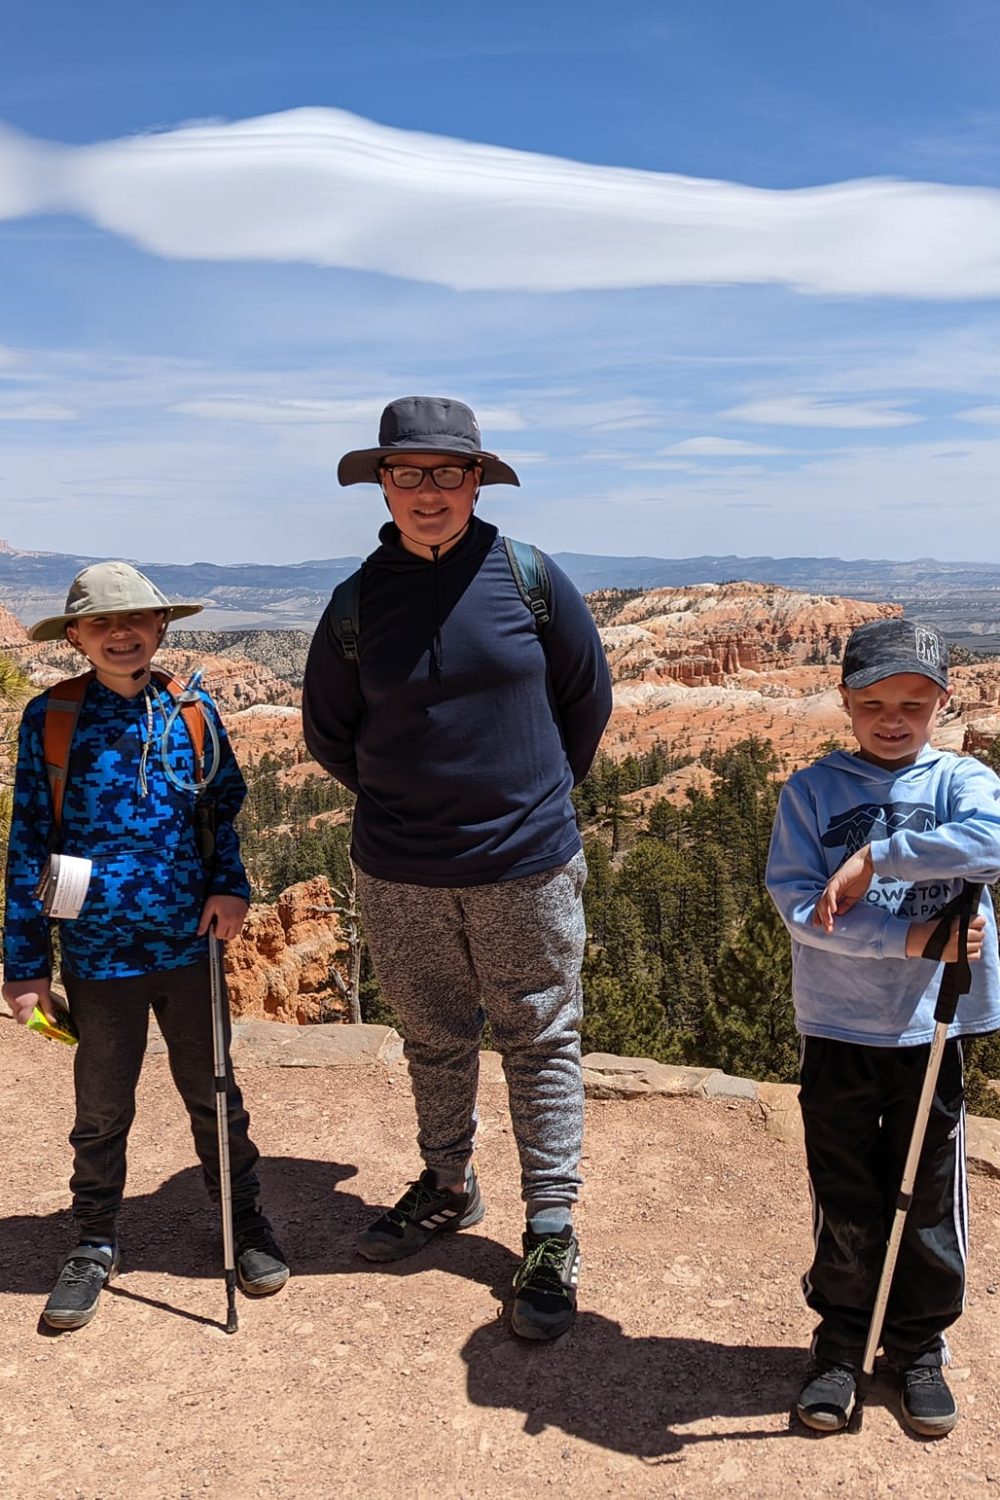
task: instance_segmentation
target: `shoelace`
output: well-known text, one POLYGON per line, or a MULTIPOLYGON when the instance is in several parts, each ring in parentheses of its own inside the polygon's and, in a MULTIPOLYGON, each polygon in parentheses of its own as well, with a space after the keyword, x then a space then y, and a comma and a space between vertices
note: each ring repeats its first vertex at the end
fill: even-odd
POLYGON ((855 1374, 844 1365, 829 1365, 825 1368, 818 1364, 810 1373, 810 1380, 822 1380, 828 1385, 846 1389, 855 1384, 855 1374))
POLYGON ((556 1237, 550 1237, 533 1247, 516 1273, 513 1284, 516 1291, 533 1281, 563 1291, 562 1272, 571 1245, 556 1237))
POLYGON ((108 1276, 105 1268, 97 1262, 87 1259, 70 1259, 66 1263, 60 1276, 60 1281, 67 1286, 73 1286, 85 1283, 95 1274, 99 1275, 103 1281, 108 1276))
POLYGON ((402 1225, 409 1221, 419 1221, 425 1211, 439 1194, 437 1190, 433 1191, 419 1179, 408 1184, 408 1190, 396 1205, 388 1212, 387 1217, 394 1218, 402 1225))
POLYGON ((940 1370, 936 1367, 923 1367, 917 1366, 909 1369, 905 1372, 904 1378, 907 1386, 937 1384, 942 1378, 940 1370))

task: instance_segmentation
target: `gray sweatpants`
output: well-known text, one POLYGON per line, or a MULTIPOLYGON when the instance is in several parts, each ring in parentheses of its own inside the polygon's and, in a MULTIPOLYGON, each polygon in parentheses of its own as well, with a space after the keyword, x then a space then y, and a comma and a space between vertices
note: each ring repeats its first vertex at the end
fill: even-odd
POLYGON ((582 895, 587 868, 582 851, 564 866, 520 879, 463 888, 432 888, 375 879, 357 870, 358 898, 370 954, 383 994, 400 1019, 419 1124, 418 1144, 425 1166, 458 1176, 473 1152, 480 1040, 485 1017, 502 1056, 526 1202, 565 1205, 577 1200, 584 1117, 579 1027, 582 1011, 581 967, 586 939, 582 895))

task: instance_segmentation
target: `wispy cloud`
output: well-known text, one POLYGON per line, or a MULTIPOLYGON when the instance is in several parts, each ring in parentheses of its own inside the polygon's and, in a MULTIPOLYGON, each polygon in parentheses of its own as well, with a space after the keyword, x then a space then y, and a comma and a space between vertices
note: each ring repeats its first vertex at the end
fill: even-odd
POLYGON ((216 395, 176 403, 171 409, 180 414, 215 420, 257 423, 294 424, 300 423, 328 425, 332 422, 359 421, 377 422, 380 406, 377 402, 311 400, 307 399, 262 399, 258 397, 238 395, 216 395))
POLYGON ((5 131, 0 136, 0 220, 50 213, 74 213, 159 255, 178 259, 291 261, 370 271, 462 289, 554 291, 694 284, 780 284, 810 293, 942 299, 1000 296, 1000 190, 873 178, 797 190, 765 190, 729 182, 594 165, 389 128, 335 109, 301 109, 233 123, 205 123, 88 146, 57 146, 5 131))
POLYGON ((884 429, 912 425, 923 420, 920 416, 876 403, 843 404, 819 398, 797 397, 782 397, 766 400, 753 401, 732 407, 721 414, 727 418, 768 425, 837 429, 884 429))
POLYGON ((957 419, 974 424, 992 427, 1000 425, 1000 406, 992 405, 973 408, 955 413, 957 419))
POLYGON ((708 435, 681 440, 659 451, 665 456, 717 457, 762 456, 783 455, 789 453, 790 449, 740 440, 708 435))
POLYGON ((80 416, 76 407, 61 402, 0 395, 0 421, 21 422, 67 422, 75 420, 80 416))

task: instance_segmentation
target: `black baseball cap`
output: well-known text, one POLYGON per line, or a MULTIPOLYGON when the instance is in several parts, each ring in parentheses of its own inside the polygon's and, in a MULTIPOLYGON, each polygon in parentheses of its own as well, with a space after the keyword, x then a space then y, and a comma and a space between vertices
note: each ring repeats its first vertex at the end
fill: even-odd
POLYGON ((870 622, 855 629, 847 641, 842 664, 842 682, 848 689, 862 689, 895 674, 913 673, 925 676, 943 689, 948 689, 948 644, 937 630, 903 618, 889 618, 870 622))

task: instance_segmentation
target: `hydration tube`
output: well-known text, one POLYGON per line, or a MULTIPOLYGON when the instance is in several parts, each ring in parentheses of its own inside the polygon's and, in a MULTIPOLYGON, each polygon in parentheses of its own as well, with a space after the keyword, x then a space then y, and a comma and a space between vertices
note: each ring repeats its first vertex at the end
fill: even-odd
POLYGON ((172 702, 172 707, 166 719, 160 742, 162 766, 169 781, 181 792, 198 796, 206 790, 218 771, 220 760, 219 738, 213 715, 207 712, 203 714, 211 747, 211 761, 204 768, 202 781, 188 782, 178 776, 170 766, 168 753, 171 733, 175 722, 185 705, 200 701, 199 689, 203 674, 202 669, 195 669, 181 693, 172 702))

